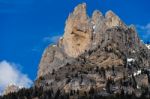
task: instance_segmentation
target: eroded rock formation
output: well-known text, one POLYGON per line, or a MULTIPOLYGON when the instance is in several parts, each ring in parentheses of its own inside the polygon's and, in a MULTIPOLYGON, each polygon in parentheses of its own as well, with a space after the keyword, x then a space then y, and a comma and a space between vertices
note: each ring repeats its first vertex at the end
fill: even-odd
MULTIPOLYGON (((147 47, 140 40, 136 31, 134 25, 128 26, 115 14, 111 11, 106 12, 105 17, 101 12, 97 10, 94 11, 91 18, 87 15, 86 10, 86 4, 79 4, 69 16, 67 20, 63 37, 61 37, 57 45, 48 46, 48 48, 44 51, 39 67, 38 75, 37 80, 35 84, 37 86, 45 86, 46 90, 48 88, 61 89, 68 93, 71 90, 81 90, 83 91, 90 90, 91 87, 95 88, 98 90, 104 91, 106 84, 108 79, 113 79, 116 83, 126 77, 128 78, 123 80, 127 81, 135 78, 131 77, 134 75, 138 76, 136 79, 142 80, 147 83, 147 76, 143 75, 139 76, 140 75, 142 70, 149 69, 150 63, 150 53, 147 47)), ((117 91, 120 91, 119 86, 116 85, 114 86, 118 88, 117 91)), ((139 82, 139 87, 143 84, 139 82)), ((126 88, 127 87, 121 87, 126 88)))

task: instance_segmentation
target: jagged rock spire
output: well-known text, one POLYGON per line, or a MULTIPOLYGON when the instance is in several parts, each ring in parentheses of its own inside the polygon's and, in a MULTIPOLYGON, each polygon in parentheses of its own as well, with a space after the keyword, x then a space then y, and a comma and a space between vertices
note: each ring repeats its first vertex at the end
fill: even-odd
POLYGON ((105 16, 106 18, 117 17, 117 15, 111 10, 110 10, 106 12, 105 16))
POLYGON ((81 3, 83 4, 80 4, 76 7, 75 8, 73 12, 73 15, 86 15, 86 3, 81 3))
POLYGON ((92 19, 94 22, 95 23, 100 19, 104 16, 103 15, 99 10, 95 10, 92 15, 92 19))
POLYGON ((61 42, 63 46, 64 50, 68 56, 73 57, 77 57, 81 54, 84 53, 85 50, 89 50, 90 48, 95 46, 103 40, 102 36, 105 31, 110 28, 112 28, 118 26, 123 28, 127 28, 126 26, 117 15, 113 12, 111 10, 106 13, 104 17, 103 15, 100 11, 96 10, 93 13, 92 18, 90 18, 87 16, 86 9, 86 5, 84 2, 83 4, 79 4, 69 16, 66 22, 65 32, 64 35, 63 40, 61 40, 61 42))
POLYGON ((86 4, 84 3, 82 4, 80 4, 76 7, 75 8, 73 12, 73 13, 70 14, 67 21, 66 20, 66 24, 65 31, 63 41, 63 46, 65 51, 68 56, 72 57, 76 57, 82 53, 86 50, 88 50, 89 46, 91 42, 92 32, 92 27, 90 23, 90 21, 86 13, 86 4))
POLYGON ((121 20, 113 11, 110 10, 106 12, 105 16, 106 20, 106 24, 109 28, 117 26, 119 26, 123 28, 128 28, 126 26, 121 20))

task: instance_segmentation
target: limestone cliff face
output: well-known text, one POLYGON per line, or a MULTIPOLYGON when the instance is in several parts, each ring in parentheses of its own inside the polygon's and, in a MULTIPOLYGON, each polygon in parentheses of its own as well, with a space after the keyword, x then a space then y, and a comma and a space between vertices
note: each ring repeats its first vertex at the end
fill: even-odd
MULTIPOLYGON (((149 69, 150 63, 150 53, 147 47, 141 42, 139 37, 134 26, 127 26, 116 14, 109 10, 104 16, 100 11, 96 10, 93 13, 91 18, 87 16, 86 9, 86 4, 79 4, 69 16, 67 20, 63 37, 61 37, 57 45, 48 46, 44 52, 40 63, 39 68, 37 80, 35 84, 37 86, 45 86, 45 89, 53 87, 55 89, 61 89, 69 92, 69 90, 81 90, 85 91, 93 87, 99 90, 103 90, 106 85, 107 79, 112 78, 117 82, 125 76, 130 78, 132 74, 140 71, 144 68, 149 69), (114 72, 109 68, 113 68, 117 71, 114 72)), ((143 75, 136 78, 139 80, 142 80, 148 76, 143 75)), ((142 82, 138 82, 139 85, 142 85, 142 82)), ((130 79, 127 78, 126 80, 130 79)), ((115 86, 118 87, 120 86, 115 86)))
POLYGON ((92 39, 92 24, 91 26, 90 21, 86 13, 86 4, 81 4, 77 6, 74 10, 74 12, 70 14, 66 22, 65 33, 64 32, 63 45, 64 49, 67 55, 71 57, 76 57, 78 56, 86 50, 88 50, 90 46, 92 39))

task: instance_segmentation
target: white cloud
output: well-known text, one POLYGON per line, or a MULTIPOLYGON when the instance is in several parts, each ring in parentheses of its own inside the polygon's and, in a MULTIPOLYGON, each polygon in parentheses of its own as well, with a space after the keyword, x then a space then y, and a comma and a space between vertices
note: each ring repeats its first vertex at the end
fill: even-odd
POLYGON ((13 63, 11 63, 7 61, 3 60, 5 61, 1 61, 0 64, 0 91, 3 91, 8 85, 13 84, 18 85, 16 86, 21 86, 27 88, 31 86, 32 84, 32 80, 29 79, 27 75, 22 73, 17 69, 17 65, 13 63))
POLYGON ((136 26, 139 33, 142 38, 142 39, 146 40, 150 40, 150 23, 146 24, 148 25, 138 25, 136 26))
POLYGON ((55 35, 57 36, 47 37, 43 38, 44 43, 45 42, 52 43, 57 43, 59 39, 61 36, 62 35, 55 35))

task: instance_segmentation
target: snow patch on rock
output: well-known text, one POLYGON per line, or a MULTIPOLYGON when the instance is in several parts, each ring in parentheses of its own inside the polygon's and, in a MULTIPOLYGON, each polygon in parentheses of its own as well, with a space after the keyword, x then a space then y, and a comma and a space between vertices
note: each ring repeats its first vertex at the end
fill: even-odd
POLYGON ((150 44, 146 44, 146 46, 149 50, 150 48, 150 44))
POLYGON ((134 73, 134 76, 140 75, 141 74, 141 70, 138 70, 138 71, 134 73))
POLYGON ((127 62, 135 62, 135 59, 131 58, 127 58, 127 62))

